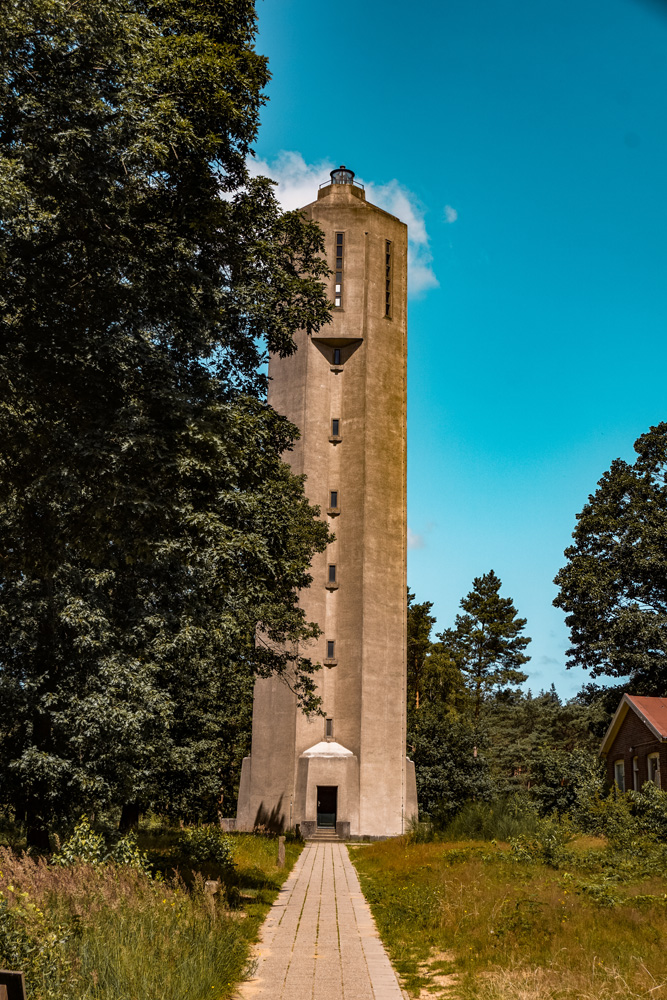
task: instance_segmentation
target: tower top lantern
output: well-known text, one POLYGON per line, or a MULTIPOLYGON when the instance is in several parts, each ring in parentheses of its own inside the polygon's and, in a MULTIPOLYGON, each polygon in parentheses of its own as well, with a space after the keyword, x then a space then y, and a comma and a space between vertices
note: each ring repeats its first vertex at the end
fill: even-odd
POLYGON ((354 182, 355 173, 344 165, 342 165, 330 172, 331 180, 331 184, 353 184, 354 182))

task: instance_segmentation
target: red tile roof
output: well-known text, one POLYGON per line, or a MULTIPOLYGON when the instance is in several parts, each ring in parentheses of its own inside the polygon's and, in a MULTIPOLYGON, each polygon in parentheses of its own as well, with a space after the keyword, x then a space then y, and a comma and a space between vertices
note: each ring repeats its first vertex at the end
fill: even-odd
POLYGON ((622 726, 628 711, 632 708, 635 713, 654 734, 657 740, 667 740, 667 698, 640 696, 633 696, 624 694, 605 734, 600 749, 601 754, 606 755, 622 726))
POLYGON ((659 697, 637 696, 626 695, 627 698, 641 715, 651 724, 653 728, 659 732, 662 737, 667 737, 667 699, 659 697))

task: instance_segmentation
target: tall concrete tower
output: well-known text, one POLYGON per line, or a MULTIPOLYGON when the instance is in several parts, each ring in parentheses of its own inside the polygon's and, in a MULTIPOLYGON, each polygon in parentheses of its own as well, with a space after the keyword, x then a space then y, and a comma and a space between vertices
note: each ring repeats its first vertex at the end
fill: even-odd
POLYGON ((325 717, 302 715, 287 684, 277 677, 256 681, 251 756, 243 761, 236 827, 250 830, 260 822, 291 827, 299 824, 304 835, 334 826, 339 835, 387 836, 402 833, 417 807, 414 765, 405 756, 406 698, 406 469, 407 227, 395 217, 368 202, 352 171, 340 166, 303 212, 323 228, 331 277, 332 322, 316 336, 299 333, 297 353, 286 359, 270 357, 269 403, 300 428, 301 438, 287 457, 295 474, 305 474, 308 498, 319 507, 335 535, 326 552, 315 556, 312 566, 313 583, 300 599, 308 619, 318 622, 324 634, 305 654, 324 665, 318 683, 325 717))

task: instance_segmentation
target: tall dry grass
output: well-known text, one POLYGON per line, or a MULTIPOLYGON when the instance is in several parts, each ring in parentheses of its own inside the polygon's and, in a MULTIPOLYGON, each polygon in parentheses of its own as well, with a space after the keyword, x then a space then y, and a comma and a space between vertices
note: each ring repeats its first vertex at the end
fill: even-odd
POLYGON ((236 838, 238 861, 228 892, 222 886, 214 896, 206 892, 202 874, 188 872, 187 884, 176 872, 166 878, 152 878, 145 872, 127 865, 75 863, 60 867, 0 847, 0 962, 25 969, 30 1000, 207 1000, 230 997, 245 972, 250 945, 269 904, 299 852, 299 845, 290 845, 287 869, 276 869, 277 841, 248 837, 236 838), (230 908, 231 896, 245 904, 244 910, 230 908))
POLYGON ((529 856, 527 849, 512 851, 480 842, 409 844, 404 837, 352 853, 381 934, 412 997, 445 981, 450 995, 466 1000, 607 1000, 667 997, 667 881, 661 849, 656 847, 655 863, 611 854, 606 847, 562 849, 558 864, 529 856))

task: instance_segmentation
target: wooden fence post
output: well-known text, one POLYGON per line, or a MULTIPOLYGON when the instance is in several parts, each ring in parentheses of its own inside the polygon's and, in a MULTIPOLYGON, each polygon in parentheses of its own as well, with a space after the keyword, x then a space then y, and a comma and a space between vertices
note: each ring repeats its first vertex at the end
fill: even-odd
POLYGON ((26 1000, 24 976, 23 972, 19 971, 0 970, 0 1000, 26 1000))

